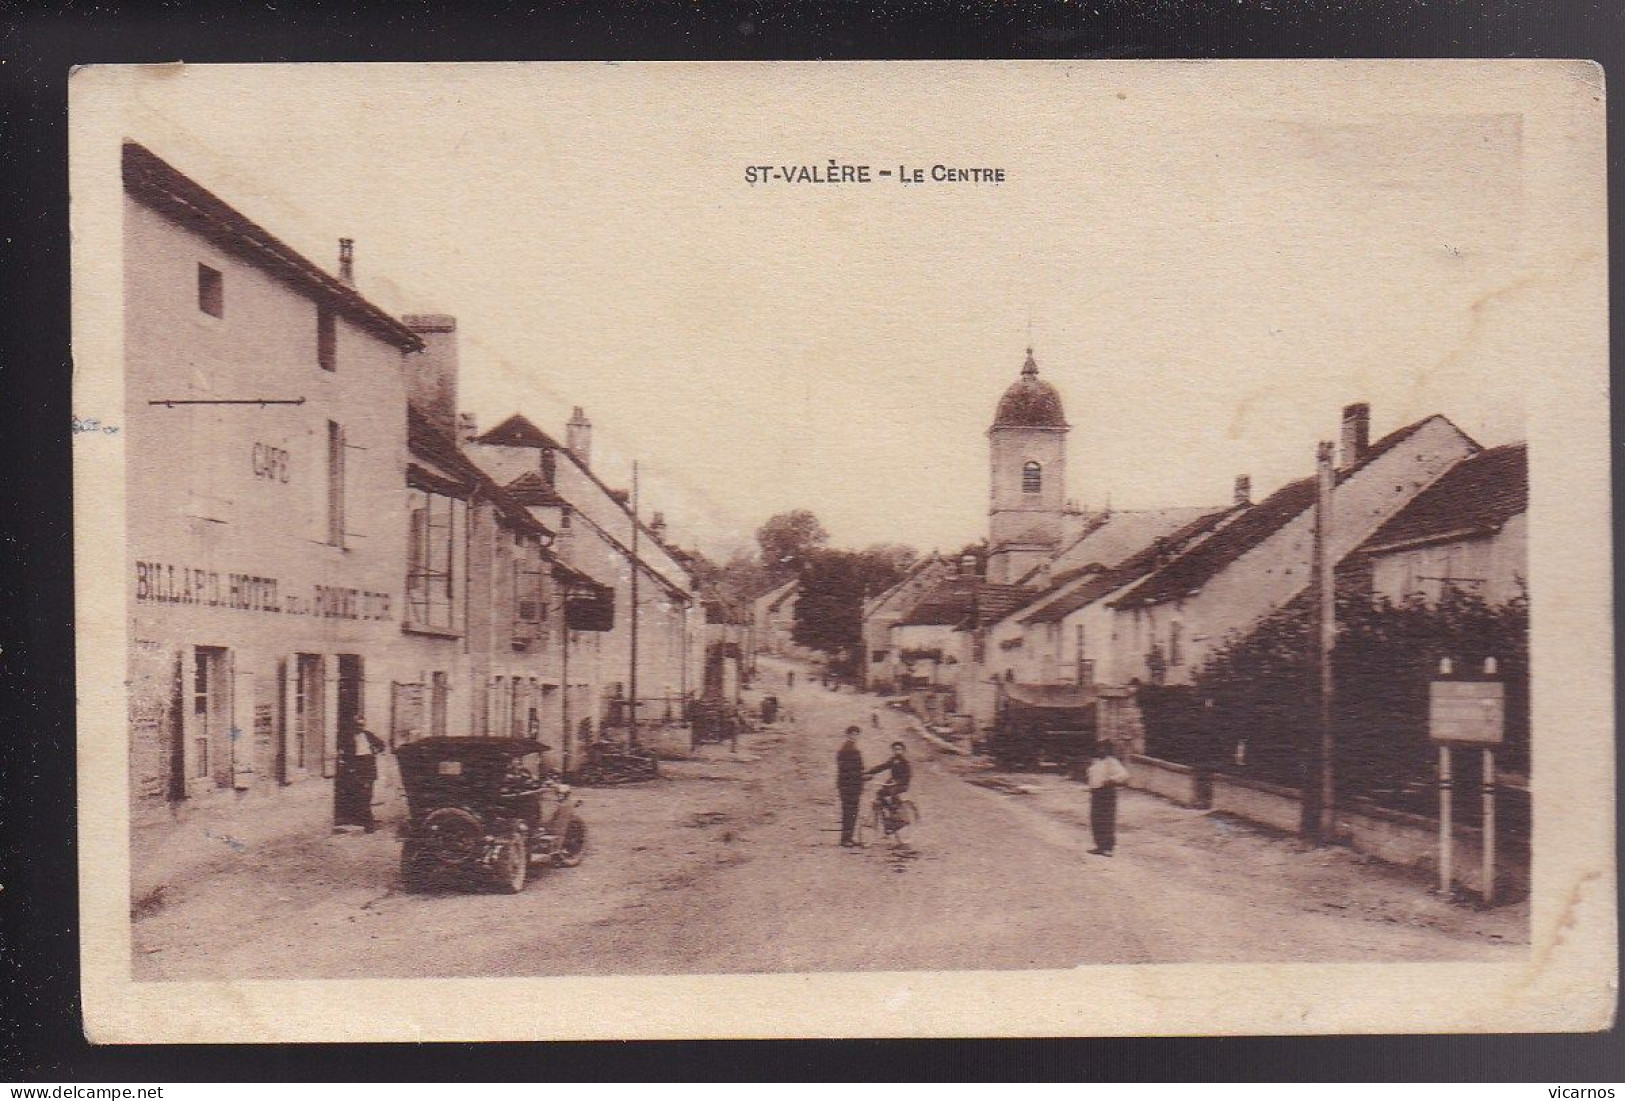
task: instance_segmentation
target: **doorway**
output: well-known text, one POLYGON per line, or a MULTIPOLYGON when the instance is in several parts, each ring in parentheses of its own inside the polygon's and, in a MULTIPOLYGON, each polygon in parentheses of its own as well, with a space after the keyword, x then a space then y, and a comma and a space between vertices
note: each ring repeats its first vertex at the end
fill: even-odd
POLYGON ((325 698, 325 669, 323 657, 319 654, 299 653, 295 658, 293 755, 292 765, 301 774, 322 773, 324 769, 326 703, 325 698))
POLYGON ((233 765, 230 735, 232 710, 232 687, 230 651, 221 647, 197 646, 194 651, 190 746, 186 747, 186 788, 189 794, 195 786, 203 786, 212 779, 216 787, 231 787, 233 765))
MULTIPOLYGON (((337 659, 337 705, 336 746, 338 775, 343 776, 347 763, 353 760, 357 735, 361 725, 363 698, 363 663, 360 655, 338 654, 337 659)), ((344 782, 334 782, 335 822, 344 821, 346 791, 344 782)))

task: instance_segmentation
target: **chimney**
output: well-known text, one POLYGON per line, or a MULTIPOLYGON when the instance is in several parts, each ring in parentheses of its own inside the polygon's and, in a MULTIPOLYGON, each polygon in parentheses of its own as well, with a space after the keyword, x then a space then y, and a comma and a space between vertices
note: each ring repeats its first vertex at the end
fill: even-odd
POLYGON ((650 531, 654 538, 663 542, 666 536, 667 526, 663 513, 657 510, 653 514, 649 527, 650 531))
POLYGON ((338 277, 340 281, 350 286, 354 286, 353 257, 353 250, 354 242, 352 238, 339 238, 339 258, 338 277))
POLYGON ((590 469, 592 425, 579 405, 573 408, 572 416, 566 427, 566 445, 583 467, 590 469))
POLYGON ((473 442, 479 434, 477 426, 477 419, 475 415, 467 411, 457 414, 458 435, 459 443, 468 444, 473 442))
POLYGON ((435 314, 403 315, 402 322, 423 340, 425 348, 407 357, 408 403, 448 436, 457 439, 459 431, 459 418, 456 410, 458 386, 458 349, 455 317, 435 314))
POLYGON ((966 554, 961 557, 958 571, 961 575, 968 576, 976 575, 978 563, 977 558, 974 554, 966 554))
POLYGON ((1370 441, 1370 405, 1362 402, 1345 406, 1342 413, 1340 467, 1345 470, 1351 469, 1365 457, 1370 441))
POLYGON ((1236 476, 1234 486, 1234 504, 1239 506, 1252 504, 1251 493, 1250 475, 1243 474, 1236 476))

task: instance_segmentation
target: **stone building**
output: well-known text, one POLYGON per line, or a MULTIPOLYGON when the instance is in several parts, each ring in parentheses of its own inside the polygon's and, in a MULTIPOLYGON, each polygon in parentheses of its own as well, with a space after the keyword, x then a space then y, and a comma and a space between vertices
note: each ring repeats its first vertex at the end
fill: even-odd
POLYGON ((607 486, 591 466, 591 424, 578 406, 567 427, 565 445, 518 413, 480 434, 466 414, 462 422, 463 446, 470 458, 515 497, 546 527, 558 533, 552 550, 568 567, 614 593, 611 626, 589 641, 579 637, 571 649, 572 712, 578 737, 581 718, 599 726, 626 726, 635 679, 640 724, 681 723, 687 702, 701 689, 705 660, 704 616, 690 572, 664 538, 664 523, 657 515, 647 522, 633 516, 628 493, 607 486))
POLYGON ((954 574, 955 565, 938 554, 931 554, 916 562, 896 584, 865 602, 862 625, 864 644, 864 660, 861 665, 862 686, 873 691, 890 692, 897 688, 905 672, 892 631, 911 611, 918 600, 927 592, 954 574))
MULTIPOLYGON (((958 712, 983 728, 993 720, 998 684, 1075 685, 1115 693, 1136 682, 1186 683, 1213 651, 1298 595, 1308 586, 1316 491, 1315 476, 1294 481, 1254 504, 1248 477, 1238 477, 1231 504, 1087 513, 1066 504, 1066 422, 1059 393, 1041 380, 1030 349, 1020 377, 1000 398, 989 434, 989 555, 985 575, 925 566, 865 607, 865 629, 870 685, 890 687, 906 681, 953 687, 958 712)), ((1429 416, 1370 442, 1370 408, 1362 403, 1344 408, 1333 502, 1331 553, 1345 575, 1356 570, 1373 592, 1395 599, 1436 599, 1448 587, 1478 592, 1494 603, 1522 592, 1527 474, 1523 445, 1485 451, 1441 415, 1429 416)))
POLYGON ((334 756, 363 719, 375 727, 387 720, 393 657, 400 641, 407 548, 401 523, 406 432, 403 362, 423 346, 419 335, 366 300, 349 282, 347 244, 338 276, 329 274, 149 150, 131 141, 123 146, 127 507, 131 787, 136 821, 186 802, 306 783, 332 774, 334 756))
MULTIPOLYGON (((527 456, 532 474, 502 486, 457 437, 457 323, 443 314, 392 318, 355 289, 352 242, 341 241, 337 274, 329 274, 152 152, 131 142, 123 147, 130 724, 132 818, 154 822, 185 807, 266 796, 292 789, 319 797, 362 726, 395 745, 430 735, 529 736, 554 746, 552 763, 567 769, 605 712, 602 668, 625 669, 630 584, 627 503, 592 477, 583 457, 560 479, 534 451, 472 447, 485 455, 527 456)), ((641 528, 641 673, 674 711, 701 674, 703 623, 684 571, 664 546, 658 524, 641 528)), ((569 432, 584 457, 591 427, 578 415, 569 432)))
POLYGON ((1042 379, 1030 347, 1019 378, 1002 395, 989 433, 990 487, 988 581, 995 583, 1014 583, 1059 551, 1070 522, 1075 522, 1079 512, 1067 502, 1066 452, 1068 429, 1059 392, 1042 379))
POLYGON ((800 596, 800 581, 791 578, 753 600, 752 619, 759 652, 780 656, 810 657, 811 652, 793 642, 793 634, 796 606, 800 596))
POLYGON ((1374 533, 1354 553, 1345 572, 1361 571, 1368 577, 1371 594, 1399 604, 1416 598, 1432 604, 1453 591, 1474 596, 1499 606, 1527 595, 1527 525, 1528 479, 1526 444, 1518 443, 1487 449, 1461 461, 1374 533))
MULTIPOLYGON (((1110 613, 1087 644, 1102 657, 1102 678, 1117 685, 1131 680, 1185 683, 1216 648, 1250 630, 1257 622, 1305 590, 1309 584, 1317 479, 1312 475, 1286 485, 1202 541, 1106 602, 1110 613)), ((1330 555, 1339 563, 1391 518, 1458 463, 1480 450, 1477 444, 1441 414, 1425 417, 1369 444, 1369 408, 1360 403, 1344 410, 1341 452, 1332 505, 1330 555)))

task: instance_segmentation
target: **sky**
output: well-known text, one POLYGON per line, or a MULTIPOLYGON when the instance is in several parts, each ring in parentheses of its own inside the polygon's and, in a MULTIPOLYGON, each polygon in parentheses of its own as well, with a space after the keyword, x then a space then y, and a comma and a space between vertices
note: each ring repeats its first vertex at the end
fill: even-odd
POLYGON ((1438 411, 1487 446, 1524 437, 1524 372, 1563 361, 1569 333, 1538 287, 1566 258, 1528 201, 1529 135, 1504 94, 1466 95, 1448 67, 1385 70, 1391 80, 1347 67, 1165 63, 1041 63, 1009 65, 167 66, 122 85, 126 131, 331 271, 340 235, 355 238, 358 288, 387 310, 455 314, 462 339, 461 405, 487 427, 516 410, 558 435, 575 404, 595 423, 595 468, 614 485, 639 461, 645 512, 662 509, 676 541, 724 554, 777 510, 811 508, 841 546, 893 541, 948 551, 986 534, 988 425, 1001 391, 1016 379, 1030 341, 1043 376, 1060 389, 1069 421, 1069 496, 1088 508, 1226 503, 1236 474, 1250 474, 1256 497, 1311 471, 1316 440, 1335 437, 1342 404, 1371 401, 1374 435, 1438 411), (1002 166, 1004 184, 749 185, 746 165, 829 164, 1002 166))

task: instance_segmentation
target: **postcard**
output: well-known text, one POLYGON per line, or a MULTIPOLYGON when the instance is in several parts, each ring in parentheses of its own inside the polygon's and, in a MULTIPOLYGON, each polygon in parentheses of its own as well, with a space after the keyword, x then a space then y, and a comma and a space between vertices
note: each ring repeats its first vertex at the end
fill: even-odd
POLYGON ((1567 1031, 1607 1028, 1617 992, 1604 81, 1589 61, 89 65, 71 76, 80 895, 85 1031, 97 1043, 1567 1031))

